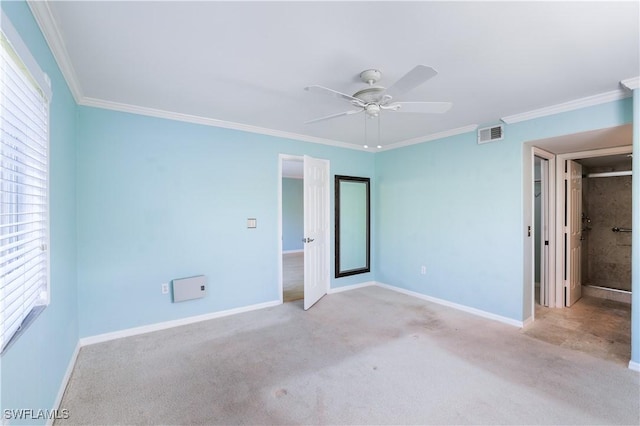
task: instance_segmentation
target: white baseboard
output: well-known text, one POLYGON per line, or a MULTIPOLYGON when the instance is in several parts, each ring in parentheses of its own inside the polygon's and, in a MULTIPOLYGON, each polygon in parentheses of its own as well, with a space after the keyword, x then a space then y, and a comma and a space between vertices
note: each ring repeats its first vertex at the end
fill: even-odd
POLYGON ((283 250, 282 253, 285 254, 299 253, 303 253, 304 251, 304 249, 300 249, 296 250, 283 250))
POLYGON ((640 363, 635 362, 633 361, 629 361, 629 363, 628 368, 634 371, 639 372, 640 372, 640 363))
POLYGON ((387 289, 424 300, 435 303, 486 318, 504 323, 513 326, 521 328, 523 327, 523 321, 514 320, 514 319, 498 315, 467 306, 415 292, 398 287, 378 282, 375 284, 381 287, 387 289))
MULTIPOLYGON (((64 375, 60 385, 60 387, 52 408, 54 412, 60 409, 60 405, 63 397, 76 364, 77 358, 81 347, 80 342, 78 342, 71 357, 64 375)), ((53 425, 55 418, 49 418, 46 423, 49 426, 53 425)))
POLYGON ((251 311, 272 307, 282 303, 278 300, 221 311, 195 316, 169 321, 121 330, 82 338, 80 340, 80 347, 117 339, 127 337, 158 331, 180 326, 223 317, 251 311))
POLYGON ((350 285, 339 287, 334 288, 330 288, 327 293, 329 294, 333 294, 357 289, 370 286, 373 286, 377 284, 375 281, 370 281, 366 282, 350 285))

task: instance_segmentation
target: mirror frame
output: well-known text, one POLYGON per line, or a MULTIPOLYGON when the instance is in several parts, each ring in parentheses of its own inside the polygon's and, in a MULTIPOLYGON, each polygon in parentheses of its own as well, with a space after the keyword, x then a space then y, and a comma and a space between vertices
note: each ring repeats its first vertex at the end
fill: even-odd
POLYGON ((335 175, 335 228, 335 278, 339 278, 358 274, 370 272, 370 183, 370 178, 358 177, 339 175, 335 175), (365 217, 366 223, 366 264, 362 267, 346 270, 341 270, 340 261, 340 225, 341 219, 340 196, 340 182, 358 182, 363 183, 366 187, 366 213, 365 217))

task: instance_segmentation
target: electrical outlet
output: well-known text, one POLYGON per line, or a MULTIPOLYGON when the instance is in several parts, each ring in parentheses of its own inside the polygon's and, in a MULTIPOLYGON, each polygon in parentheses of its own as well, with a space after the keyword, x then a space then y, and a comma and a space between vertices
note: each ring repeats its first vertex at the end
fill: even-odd
POLYGON ((421 268, 421 275, 425 275, 426 273, 426 266, 422 265, 421 268))
POLYGON ((163 294, 168 294, 169 292, 169 285, 168 283, 164 283, 161 285, 162 293, 163 294))

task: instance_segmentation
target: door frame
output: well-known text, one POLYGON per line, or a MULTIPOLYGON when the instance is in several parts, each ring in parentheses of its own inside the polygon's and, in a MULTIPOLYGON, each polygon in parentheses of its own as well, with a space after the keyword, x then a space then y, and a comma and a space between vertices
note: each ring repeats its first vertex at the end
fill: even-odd
MULTIPOLYGON (((632 153, 632 144, 625 146, 591 150, 560 154, 556 156, 556 204, 555 219, 557 224, 562 224, 564 221, 564 216, 565 198, 564 190, 565 160, 574 160, 612 155, 632 153)), ((564 278, 565 253, 564 250, 564 238, 565 226, 560 225, 556 227, 556 255, 555 262, 556 266, 555 271, 555 305, 549 305, 558 308, 564 308, 564 289, 566 284, 564 278)), ((572 224, 568 222, 566 228, 570 228, 572 224)))
MULTIPOLYGON (((277 260, 278 273, 277 286, 279 303, 283 305, 283 260, 282 256, 283 246, 283 222, 282 199, 282 191, 283 165, 284 161, 294 161, 304 163, 304 155, 278 154, 278 171, 277 175, 278 181, 277 186, 278 190, 277 197, 277 260)), ((327 231, 327 249, 329 252, 326 256, 324 268, 328 271, 330 271, 331 244, 330 241, 331 236, 330 231, 331 226, 330 222, 327 231)), ((331 207, 330 203, 331 197, 329 193, 329 200, 326 204, 326 216, 331 223, 331 207)), ((331 192, 330 175, 330 171, 328 177, 329 180, 328 191, 331 192)), ((327 292, 330 287, 330 280, 327 284, 327 292)), ((308 266, 305 261, 305 271, 308 266)), ((304 183, 304 171, 302 178, 304 183)))
MULTIPOLYGON (((541 263, 546 266, 547 273, 545 278, 548 282, 544 283, 548 293, 548 302, 549 306, 555 306, 555 297, 556 277, 555 273, 556 263, 556 236, 555 232, 556 226, 556 155, 552 153, 534 146, 532 150, 532 169, 536 157, 546 160, 548 165, 544 171, 546 172, 544 178, 541 174, 541 180, 546 181, 546 185, 547 191, 540 192, 544 198, 541 202, 543 207, 546 211, 546 215, 547 220, 545 224, 547 229, 546 234, 548 243, 546 253, 541 253, 541 263)), ((532 294, 531 319, 535 320, 535 269, 533 269, 531 278, 532 284, 531 290, 532 294)), ((532 180, 532 208, 534 212, 531 216, 535 216, 535 212, 533 208, 535 204, 535 177, 532 180)), ((531 240, 532 248, 532 264, 535 268, 535 238, 531 240)), ((543 284, 542 279, 544 273, 544 269, 541 273, 541 293, 543 284)), ((541 231, 541 239, 544 239, 544 228, 541 231)))

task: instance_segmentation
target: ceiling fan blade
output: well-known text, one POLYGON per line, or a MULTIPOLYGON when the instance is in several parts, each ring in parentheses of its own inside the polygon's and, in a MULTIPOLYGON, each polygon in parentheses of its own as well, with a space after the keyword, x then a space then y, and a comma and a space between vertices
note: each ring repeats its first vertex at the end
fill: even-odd
POLYGON ((364 106, 363 102, 359 99, 355 98, 351 96, 328 88, 321 86, 315 85, 305 87, 305 90, 310 91, 308 92, 318 93, 335 97, 347 100, 353 102, 359 106, 364 106))
POLYGON ((362 112, 365 110, 363 109, 360 109, 356 110, 352 110, 331 115, 307 121, 304 123, 307 124, 318 122, 335 118, 342 116, 350 115, 362 112))
POLYGON ((452 106, 452 102, 396 102, 385 107, 384 109, 391 109, 399 112, 422 113, 443 113, 448 111, 452 106))
POLYGON ((382 95, 383 96, 389 95, 392 98, 398 97, 397 96, 409 91, 425 82, 439 73, 431 67, 423 65, 418 65, 402 77, 386 90, 382 95))

